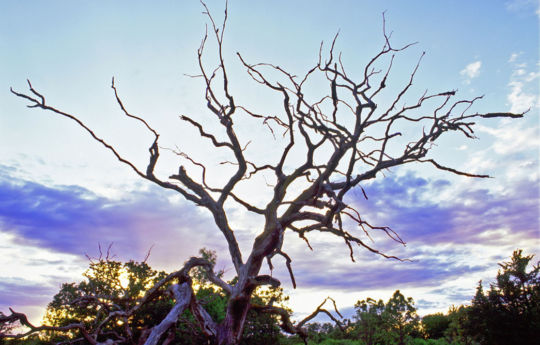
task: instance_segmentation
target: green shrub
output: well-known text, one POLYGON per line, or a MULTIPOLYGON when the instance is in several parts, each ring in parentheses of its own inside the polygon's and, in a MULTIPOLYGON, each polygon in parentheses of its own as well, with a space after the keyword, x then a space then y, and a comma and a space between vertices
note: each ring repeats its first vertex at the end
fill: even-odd
POLYGON ((356 340, 346 339, 325 339, 325 340, 318 344, 319 345, 361 345, 360 341, 356 340))

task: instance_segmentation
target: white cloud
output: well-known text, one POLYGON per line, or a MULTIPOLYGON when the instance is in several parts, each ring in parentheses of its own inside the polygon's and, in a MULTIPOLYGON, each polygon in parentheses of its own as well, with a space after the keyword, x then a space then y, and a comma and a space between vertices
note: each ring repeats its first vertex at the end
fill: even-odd
POLYGON ((507 122, 503 121, 496 127, 489 127, 478 124, 476 127, 476 132, 482 134, 482 140, 487 139, 484 134, 490 134, 495 140, 488 149, 481 151, 468 160, 472 166, 478 162, 491 161, 492 165, 489 169, 481 171, 486 172, 495 177, 499 183, 491 185, 490 189, 494 188, 497 189, 505 185, 510 186, 514 185, 520 181, 538 181, 539 175, 539 167, 538 154, 540 146, 540 127, 538 126, 537 119, 530 111, 523 119, 518 119, 507 122), (498 159, 493 160, 494 156, 498 159))
POLYGON ((533 82, 540 77, 540 72, 528 72, 527 67, 527 63, 517 61, 521 54, 522 53, 513 53, 508 60, 513 66, 513 71, 508 84, 509 90, 507 97, 510 107, 510 112, 518 113, 526 111, 529 109, 540 106, 540 99, 538 95, 538 84, 533 82))
POLYGON ((518 52, 520 53, 512 53, 508 61, 510 63, 514 62, 522 53, 523 52, 518 52))
POLYGON ((525 78, 525 80, 526 82, 530 82, 534 80, 535 79, 540 77, 540 72, 530 72, 525 78))
POLYGON ((537 95, 524 91, 524 83, 519 81, 511 81, 508 85, 510 86, 511 90, 507 97, 507 98, 511 105, 510 112, 519 113, 527 110, 531 108, 536 103, 537 95))
POLYGON ((469 64, 462 70, 460 72, 461 75, 466 77, 468 79, 464 82, 468 84, 471 82, 471 79, 478 77, 480 73, 480 69, 483 63, 479 60, 469 64))
POLYGON ((516 154, 525 150, 537 150, 540 146, 539 130, 538 126, 531 127, 530 124, 525 123, 521 124, 509 123, 507 124, 502 124, 497 128, 488 127, 480 124, 476 126, 476 131, 487 133, 497 138, 497 140, 492 147, 497 154, 502 155, 516 154))
POLYGON ((512 12, 531 13, 534 8, 534 13, 538 16, 540 16, 540 9, 538 0, 510 0, 505 3, 507 9, 512 12))

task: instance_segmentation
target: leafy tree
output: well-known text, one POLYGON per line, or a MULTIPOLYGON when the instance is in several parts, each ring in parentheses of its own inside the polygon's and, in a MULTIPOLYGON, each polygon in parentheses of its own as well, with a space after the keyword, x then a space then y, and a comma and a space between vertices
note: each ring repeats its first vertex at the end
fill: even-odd
MULTIPOLYGON (((148 330, 153 327, 156 321, 164 318, 175 304, 167 290, 173 285, 166 284, 153 294, 150 301, 146 303, 129 318, 124 316, 125 311, 135 307, 142 296, 159 281, 167 277, 167 273, 153 270, 146 262, 137 262, 131 261, 124 263, 110 259, 106 257, 91 261, 89 267, 83 274, 84 280, 78 283, 65 283, 48 306, 43 321, 52 327, 61 328, 82 321, 88 333, 94 333, 97 327, 102 329, 96 341, 104 341, 109 334, 113 334, 122 344, 136 344, 142 339, 148 336, 148 330), (118 318, 109 317, 116 311, 118 318)), ((265 345, 276 344, 281 336, 277 318, 272 314, 249 312, 241 345, 265 345)), ((191 271, 196 287, 195 296, 201 303, 208 314, 215 320, 224 320, 228 297, 210 283, 207 272, 201 269, 191 271)), ((205 344, 208 340, 191 311, 186 309, 179 317, 175 325, 162 338, 163 343, 186 344, 205 344)), ((260 288, 254 292, 253 303, 264 305, 271 303, 282 308, 288 299, 283 293, 283 289, 279 287, 264 289, 260 288)), ((73 342, 84 341, 77 328, 62 332, 48 331, 43 338, 49 342, 73 342)), ((216 262, 216 253, 204 248, 200 250, 201 256, 212 263, 216 262)), ((5 331, 9 331, 10 323, 3 323, 5 331)), ((1 313, 0 318, 8 318, 1 313)))
POLYGON ((336 339, 328 338, 317 344, 320 345, 360 345, 358 341, 353 340, 349 339, 336 339))
POLYGON ((414 306, 414 300, 410 297, 406 298, 401 294, 399 290, 396 290, 385 306, 385 309, 383 315, 383 320, 386 330, 386 338, 389 344, 405 345, 411 341, 412 336, 417 335, 419 323, 419 318, 416 313, 416 309, 414 306))
POLYGON ((383 327, 383 314, 385 311, 385 306, 383 300, 376 301, 368 297, 366 300, 358 301, 355 305, 356 314, 354 315, 355 323, 355 335, 364 342, 365 345, 371 345, 378 344, 383 338, 385 331, 383 327))
POLYGON ((410 344, 413 345, 461 345, 461 343, 449 343, 446 339, 442 338, 438 339, 429 339, 415 338, 411 340, 410 344))
POLYGON ((322 330, 322 325, 317 322, 313 322, 306 325, 306 332, 308 336, 309 339, 315 343, 319 343, 320 341, 324 339, 324 334, 322 330))
POLYGON ((354 335, 362 341, 362 344, 368 345, 385 344, 397 344, 402 345, 410 343, 411 339, 418 335, 419 323, 419 319, 416 313, 416 309, 412 298, 403 296, 399 290, 396 290, 391 298, 385 304, 382 300, 376 301, 370 298, 360 301, 355 304, 356 313, 354 317, 354 335))
POLYGON ((426 338, 438 339, 444 337, 445 333, 447 330, 451 321, 449 316, 445 315, 441 313, 432 314, 426 315, 422 318, 421 322, 423 333, 426 338))
MULTIPOLYGON (((245 345, 270 345, 277 344, 279 339, 282 337, 277 317, 273 314, 269 313, 260 313, 255 310, 251 310, 248 314, 246 324, 244 330, 243 337, 240 344, 245 345)), ((253 300, 253 304, 262 306, 270 304, 283 307, 289 299, 289 297, 283 294, 283 290, 281 287, 259 288, 254 293, 253 300)))
POLYGON ((475 344, 474 338, 471 332, 471 328, 472 322, 470 318, 471 316, 470 311, 471 307, 462 305, 458 307, 453 306, 449 308, 448 315, 449 322, 448 327, 445 332, 445 338, 452 344, 456 343, 464 345, 470 345, 475 344))
POLYGON ((527 268, 534 255, 522 256, 522 250, 515 250, 510 261, 498 264, 501 268, 498 272, 495 283, 491 285, 489 290, 486 294, 480 281, 469 312, 470 321, 469 326, 470 332, 476 335, 481 344, 532 344, 538 341, 540 330, 540 264, 533 265, 529 272, 527 268))
MULTIPOLYGON (((147 164, 142 166, 126 157, 106 139, 102 138, 79 117, 56 108, 28 81, 28 93, 11 90, 16 96, 29 102, 28 107, 41 109, 70 120, 140 177, 165 189, 176 192, 195 205, 205 208, 211 215, 227 246, 237 279, 233 286, 212 272, 213 265, 205 258, 192 258, 179 270, 160 280, 150 294, 141 297, 136 306, 124 311, 122 315, 129 320, 142 309, 142 305, 151 302, 154 292, 168 284, 174 301, 174 306, 162 321, 153 326, 146 343, 153 345, 174 325, 184 310, 191 310, 202 332, 215 344, 238 344, 242 337, 250 310, 279 317, 283 331, 307 336, 303 325, 312 317, 293 324, 288 310, 271 304, 256 307, 251 301, 258 286, 277 286, 281 282, 273 276, 259 274, 263 263, 267 262, 272 270, 272 257, 283 256, 293 287, 296 285, 290 258, 283 248, 288 234, 294 234, 305 240, 308 247, 311 233, 320 232, 343 239, 354 261, 354 249, 359 247, 388 258, 398 258, 381 252, 364 241, 364 232, 380 230, 399 243, 404 243, 390 228, 373 225, 348 202, 347 195, 367 181, 381 175, 384 171, 410 163, 422 163, 447 172, 470 177, 488 177, 462 171, 442 165, 429 154, 439 139, 452 132, 474 139, 474 123, 484 118, 520 117, 524 114, 468 112, 470 108, 480 97, 469 100, 456 100, 454 90, 423 94, 412 101, 406 101, 421 61, 413 68, 408 81, 391 92, 386 87, 396 54, 411 46, 394 47, 384 27, 381 49, 367 64, 360 75, 346 72, 341 56, 335 50, 337 35, 326 53, 321 47, 318 61, 303 74, 291 73, 276 65, 265 63, 249 63, 243 55, 237 54, 239 64, 255 82, 279 98, 280 111, 255 109, 234 92, 223 47, 228 10, 219 26, 203 1, 203 7, 210 23, 210 33, 216 43, 215 63, 209 66, 206 50, 208 34, 204 35, 197 53, 206 105, 217 126, 199 123, 195 118, 183 115, 180 119, 214 149, 228 155, 227 166, 205 162, 184 152, 177 152, 182 164, 174 171, 162 175, 160 134, 148 121, 129 112, 120 97, 113 78, 112 89, 121 112, 145 128, 152 137, 147 164), (209 279, 228 297, 224 319, 214 319, 195 296, 189 271, 201 266, 209 272, 209 279), (241 252, 234 226, 229 220, 233 204, 260 219, 261 224, 248 253, 241 252), (272 145, 262 142, 266 147, 275 147, 276 151, 263 155, 246 147, 251 140, 272 138, 280 141, 272 145), (243 125, 252 128, 253 120, 269 129, 268 136, 240 137, 243 125), (243 193, 251 185, 266 180, 262 187, 268 187, 264 202, 243 193), (206 171, 219 168, 219 179, 211 180, 206 171), (317 93, 325 84, 326 92, 317 93)), ((71 319, 71 329, 80 331, 91 344, 105 337, 113 341, 127 337, 101 331, 88 333, 86 321, 71 319)), ((401 316, 400 301, 396 301, 393 311, 401 316)), ((107 317, 113 317, 115 310, 111 309, 107 317)), ((320 305, 314 312, 324 312, 320 305)), ((44 328, 30 328, 34 333, 44 328)), ((111 332, 121 329, 111 326, 111 332)))
MULTIPOLYGON (((197 266, 192 270, 191 275, 199 285, 206 286, 212 285, 212 281, 207 269, 201 266, 197 266)), ((216 252, 207 248, 201 248, 199 251, 199 257, 207 261, 212 267, 216 265, 217 259, 216 252)), ((217 277, 222 278, 225 271, 221 270, 215 273, 217 277)))
MULTIPOLYGON (((166 277, 166 272, 152 270, 145 262, 137 262, 131 261, 124 263, 106 258, 90 262, 89 268, 83 274, 84 280, 79 283, 64 283, 47 308, 44 320, 47 324, 56 327, 63 327, 73 323, 82 322, 87 330, 91 332, 99 327, 104 338, 98 340, 105 340, 105 335, 113 333, 125 343, 129 343, 141 337, 142 330, 152 327, 155 321, 163 317, 172 305, 172 301, 165 293, 167 285, 152 297, 151 303, 146 304, 139 309, 131 317, 121 316, 125 311, 135 307, 140 298, 153 286, 159 281, 166 277), (119 316, 112 322, 107 322, 115 312, 119 316)), ((49 339, 55 341, 76 339, 77 330, 73 329, 69 332, 49 332, 49 339)))

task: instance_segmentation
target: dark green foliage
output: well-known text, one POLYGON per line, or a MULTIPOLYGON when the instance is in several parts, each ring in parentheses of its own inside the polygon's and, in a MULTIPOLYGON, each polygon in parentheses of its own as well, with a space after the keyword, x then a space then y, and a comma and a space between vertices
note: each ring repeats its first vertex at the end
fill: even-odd
POLYGON ((528 273, 526 270, 533 256, 522 256, 522 251, 518 250, 513 253, 511 261, 499 264, 501 268, 498 273, 495 282, 486 293, 483 289, 482 282, 479 283, 469 314, 470 321, 468 325, 469 330, 481 344, 538 344, 540 332, 540 267, 537 262, 528 273))
POLYGON ((383 300, 376 301, 368 297, 366 300, 358 301, 355 305, 356 313, 354 317, 356 321, 354 332, 357 337, 363 341, 363 344, 370 345, 376 344, 382 341, 385 332, 383 318, 383 313, 385 310, 385 306, 383 300))
POLYGON ((447 340, 443 338, 437 339, 431 339, 413 338, 410 344, 413 345, 461 345, 461 343, 451 343, 447 341, 447 340))
MULTIPOLYGON (((495 282, 486 293, 480 282, 471 306, 451 306, 447 314, 438 313, 424 316, 420 323, 412 299, 405 297, 397 290, 387 303, 369 298, 359 301, 355 305, 354 321, 348 325, 345 332, 338 332, 333 325, 314 323, 307 325, 310 345, 333 345, 337 344, 358 345, 392 345, 396 344, 417 345, 488 345, 540 344, 540 269, 538 263, 527 271, 533 256, 523 256, 521 250, 516 250, 510 261, 499 264, 501 268, 497 275, 495 282)), ((298 345, 303 344, 298 337, 282 338, 281 345, 298 345)))
MULTIPOLYGON (((523 256, 520 250, 514 252, 511 261, 499 264, 501 268, 489 290, 485 291, 480 281, 471 306, 452 306, 447 314, 437 313, 424 316, 421 320, 417 315, 412 298, 405 298, 398 289, 386 303, 369 298, 356 302, 353 320, 344 320, 344 331, 332 323, 311 323, 306 325, 310 345, 430 345, 537 344, 540 331, 540 281, 538 264, 527 270, 533 256, 523 256)), ((65 283, 48 307, 45 319, 48 324, 59 326, 81 321, 90 329, 103 320, 109 310, 125 309, 133 306, 137 299, 167 273, 153 270, 145 263, 129 262, 125 263, 109 260, 92 261, 89 268, 84 274, 85 280, 79 283, 65 283)), ((252 310, 248 313, 241 345, 304 345, 303 340, 297 336, 288 337, 281 334, 277 317, 252 310)), ((228 296, 211 284, 204 269, 196 268, 192 273, 196 297, 217 323, 224 319, 228 296)), ((175 301, 162 291, 157 294, 132 317, 126 322, 133 332, 133 340, 137 339, 145 329, 151 328, 167 314, 175 301)), ((175 325, 173 345, 207 344, 207 339, 202 333, 190 312, 186 310, 175 325)), ((50 333, 40 339, 36 334, 24 340, 5 341, 1 344, 38 345, 81 338, 75 330, 73 333, 56 334, 50 333)), ((288 299, 281 288, 269 289, 257 288, 251 302, 260 305, 274 304, 283 306, 288 299)), ((124 319, 106 325, 107 331, 119 333, 126 337, 124 319)), ((203 249, 199 253, 212 264, 216 262, 215 252, 203 249)), ((236 283, 235 278, 230 284, 236 283)))
POLYGON ((308 336, 309 339, 314 342, 317 343, 321 341, 325 338, 325 334, 323 333, 321 328, 321 324, 317 322, 313 322, 306 325, 306 329, 308 336))
POLYGON ((449 321, 448 327, 445 332, 445 338, 452 344, 460 344, 467 345, 476 344, 473 340, 473 335, 470 331, 470 327, 471 323, 470 318, 470 306, 461 306, 457 307, 453 306, 449 308, 448 317, 449 321))
MULTIPOLYGON (((176 326, 176 334, 174 343, 180 345, 202 344, 206 344, 208 340, 203 333, 195 319, 189 310, 185 310, 179 319, 176 326)), ((214 320, 221 321, 225 318, 225 310, 227 301, 227 297, 211 285, 200 285, 195 293, 196 297, 204 307, 207 312, 211 315, 214 320)))
POLYGON ((361 343, 359 341, 350 339, 332 339, 328 338, 330 339, 326 339, 318 344, 319 345, 361 345, 361 343))
MULTIPOLYGON (((90 332, 100 325, 111 312, 130 310, 147 291, 168 274, 164 272, 154 270, 144 263, 130 261, 125 263, 108 259, 91 261, 87 271, 83 274, 84 280, 78 283, 65 283, 49 304, 44 319, 44 323, 53 326, 63 326, 73 323, 83 322, 90 332)), ((160 322, 174 305, 174 301, 166 291, 173 281, 158 290, 134 315, 128 318, 118 318, 104 324, 102 333, 115 333, 124 338, 126 344, 136 344, 144 332, 160 322)), ((216 322, 224 321, 228 296, 211 284, 204 269, 198 267, 192 271, 193 287, 197 299, 216 322)), ((242 345, 264 345, 277 344, 282 336, 275 316, 250 311, 245 325, 242 345)), ((172 343, 180 345, 206 344, 208 340, 202 332, 190 311, 186 310, 180 317, 172 334, 167 334, 175 337, 172 343)), ((288 299, 281 288, 266 289, 258 288, 253 295, 252 303, 266 305, 272 300, 274 305, 282 306, 288 299)), ((69 332, 48 332, 40 338, 48 343, 70 341, 81 337, 77 330, 69 332)), ((214 265, 216 261, 215 252, 201 248, 200 255, 214 265)), ((40 341, 37 336, 26 340, 11 341, 14 344, 33 344, 40 341)), ((217 272, 221 276, 223 272, 217 272)))
POLYGON ((416 312, 412 298, 407 298, 401 294, 397 289, 393 295, 386 304, 382 300, 376 301, 370 298, 360 301, 355 304, 356 314, 354 317, 356 321, 353 325, 352 333, 354 337, 360 340, 362 345, 395 344, 403 345, 409 344, 414 336, 418 336, 419 319, 416 312))
POLYGON ((387 303, 383 315, 384 324, 387 332, 385 337, 386 343, 393 344, 404 345, 410 343, 410 338, 418 334, 419 319, 416 313, 416 309, 414 306, 414 302, 411 297, 405 298, 398 289, 387 303))
MULTIPOLYGON (((244 328, 243 336, 240 345, 270 345, 277 344, 282 335, 275 315, 260 313, 250 309, 244 328)), ((283 295, 283 288, 275 288, 263 289, 259 286, 256 290, 252 300, 252 304, 264 305, 268 305, 272 299, 274 305, 282 305, 288 300, 288 296, 283 295)))
POLYGON ((448 328, 451 321, 449 316, 445 315, 441 313, 435 313, 437 314, 432 314, 424 316, 421 322, 423 333, 426 338, 438 339, 444 337, 445 333, 448 328))
MULTIPOLYGON (((191 275, 195 281, 202 285, 207 285, 211 283, 208 277, 207 271, 201 266, 194 267, 191 272, 191 275)), ((215 251, 210 250, 206 248, 201 248, 199 251, 199 257, 206 260, 214 267, 217 261, 217 256, 215 251)), ((221 270, 215 273, 218 277, 222 278, 224 272, 221 270)))
MULTIPOLYGON (((166 272, 159 272, 152 269, 144 262, 135 262, 131 261, 124 263, 107 259, 100 259, 90 263, 90 267, 83 275, 86 279, 78 283, 65 283, 49 304, 44 318, 45 324, 53 326, 64 326, 72 323, 83 322, 89 330, 93 329, 103 322, 110 312, 127 310, 134 306, 138 298, 145 294, 147 289, 166 276, 166 272)), ((166 314, 172 305, 172 300, 163 294, 158 294, 150 303, 145 305, 132 317, 128 319, 119 319, 115 322, 109 322, 103 325, 103 333, 115 332, 127 339, 137 339, 143 329, 151 327, 155 321, 166 314), (127 326, 134 332, 131 336, 127 331, 127 326)), ((52 341, 64 341, 78 337, 77 332, 73 331, 69 333, 49 333, 47 338, 52 341)))

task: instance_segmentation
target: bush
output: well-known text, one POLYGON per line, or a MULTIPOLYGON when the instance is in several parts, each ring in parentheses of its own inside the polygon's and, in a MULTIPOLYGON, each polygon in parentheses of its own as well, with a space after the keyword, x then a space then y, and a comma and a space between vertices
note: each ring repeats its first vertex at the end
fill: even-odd
MULTIPOLYGON (((448 341, 443 338, 437 339, 429 339, 416 338, 412 339, 411 345, 451 345, 448 341)), ((457 345, 459 344, 454 344, 457 345)))
POLYGON ((325 340, 318 344, 319 345, 361 345, 360 341, 356 340, 346 339, 325 339, 325 340))

